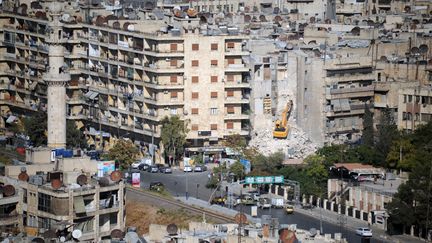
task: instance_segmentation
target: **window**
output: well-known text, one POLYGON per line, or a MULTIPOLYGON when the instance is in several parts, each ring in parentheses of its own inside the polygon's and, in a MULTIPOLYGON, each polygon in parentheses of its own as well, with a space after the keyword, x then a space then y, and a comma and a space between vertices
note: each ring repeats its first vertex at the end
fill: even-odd
POLYGON ((232 90, 228 90, 227 93, 227 97, 234 97, 234 91, 232 90))
POLYGON ((211 60, 211 67, 217 67, 218 65, 218 61, 216 60, 211 60))
POLYGON ((172 52, 176 52, 177 50, 177 44, 176 43, 172 43, 171 45, 170 43, 170 51, 172 52))
POLYGON ((211 98, 217 98, 218 97, 218 93, 216 92, 211 92, 211 98))
POLYGON ((192 50, 194 51, 198 51, 199 49, 199 44, 192 44, 192 50))
POLYGON ((199 114, 198 108, 192 108, 191 111, 192 114, 195 115, 199 114))
POLYGON ((197 60, 192 60, 192 67, 198 67, 199 65, 199 61, 197 60))
POLYGON ((170 76, 170 82, 173 83, 177 83, 177 76, 172 75, 174 76, 170 76))
POLYGON ((211 50, 213 51, 217 51, 218 49, 218 44, 216 43, 212 43, 211 46, 211 50))
POLYGON ((46 194, 40 193, 38 193, 38 210, 40 210, 46 212, 50 212, 51 210, 51 196, 46 194))
POLYGON ((235 110, 234 111, 234 106, 227 106, 227 113, 230 114, 234 114, 235 110))
POLYGON ((227 81, 230 82, 234 82, 234 75, 227 75, 227 81))
POLYGON ((407 95, 403 95, 403 103, 407 103, 407 95))
POLYGON ((218 76, 211 76, 211 83, 216 83, 218 80, 218 76))
POLYGON ((170 66, 173 67, 177 67, 177 60, 173 59, 175 60, 170 60, 170 66))
POLYGON ((412 97, 413 99, 412 95, 408 95, 408 103, 412 103, 412 97))
POLYGON ((234 127, 234 126, 233 122, 227 122, 226 124, 226 128, 229 129, 233 129, 234 127))
POLYGON ((211 124, 210 127, 211 130, 217 130, 217 124, 211 124))
POLYGON ((176 91, 171 91, 171 98, 177 98, 178 96, 178 92, 176 91))
POLYGON ((191 130, 194 131, 198 131, 198 127, 199 128, 197 124, 192 124, 191 126, 191 130))
POLYGON ((23 203, 27 203, 27 189, 23 189, 23 203))
POLYGON ((420 103, 420 96, 415 96, 415 103, 418 104, 420 103))
POLYGON ((213 115, 217 115, 218 113, 218 109, 216 108, 210 108, 210 114, 213 115))
POLYGON ((199 97, 199 93, 197 92, 192 92, 192 99, 198 99, 199 97))
POLYGON ((234 49, 235 47, 235 43, 233 42, 228 42, 227 44, 227 48, 230 49, 234 49))
POLYGON ((197 76, 192 76, 192 83, 198 83, 199 81, 199 77, 197 76))
POLYGON ((235 64, 235 59, 233 58, 228 58, 227 61, 228 65, 235 64))

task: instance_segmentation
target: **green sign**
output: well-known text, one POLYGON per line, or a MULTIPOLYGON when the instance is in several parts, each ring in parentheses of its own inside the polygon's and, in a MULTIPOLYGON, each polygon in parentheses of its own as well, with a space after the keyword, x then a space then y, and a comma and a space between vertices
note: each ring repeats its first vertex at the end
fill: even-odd
POLYGON ((253 176, 246 176, 244 182, 246 184, 270 184, 277 183, 275 184, 284 183, 284 176, 257 176, 251 177, 253 176))

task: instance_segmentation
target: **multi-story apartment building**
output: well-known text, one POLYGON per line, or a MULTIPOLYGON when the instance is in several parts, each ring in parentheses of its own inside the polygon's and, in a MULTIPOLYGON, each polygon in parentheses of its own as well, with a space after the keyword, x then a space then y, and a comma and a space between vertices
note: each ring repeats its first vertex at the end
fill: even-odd
POLYGON ((399 90, 398 116, 397 122, 398 128, 403 130, 410 131, 414 131, 418 125, 429 123, 432 119, 432 90, 430 86, 415 86, 417 87, 404 88, 399 90))
POLYGON ((339 58, 327 61, 324 67, 326 71, 325 81, 326 87, 326 130, 327 136, 336 139, 341 139, 351 141, 355 141, 360 138, 363 125, 362 120, 366 107, 373 112, 374 85, 375 77, 373 68, 369 59, 357 57, 348 57, 346 58, 339 58))
POLYGON ((125 185, 119 172, 114 170, 114 161, 97 162, 86 157, 77 156, 73 157, 52 157, 51 149, 45 148, 38 149, 27 149, 26 163, 5 166, 5 176, 0 176, 0 183, 3 187, 0 202, 0 219, 2 232, 25 232, 30 236, 42 236, 46 238, 52 238, 69 237, 74 230, 78 230, 82 233, 78 240, 83 241, 99 241, 109 236, 113 230, 125 230, 125 216, 124 212, 125 200, 125 185))
MULTIPOLYGON (((205 146, 217 144, 224 136, 237 133, 245 136, 249 136, 249 69, 244 60, 249 54, 245 44, 247 37, 240 34, 236 28, 229 28, 229 32, 217 29, 205 35, 200 33, 200 29, 175 28, 167 31, 168 25, 158 20, 129 21, 112 16, 112 20, 100 16, 92 22, 81 22, 84 16, 70 16, 66 12, 62 15, 63 29, 63 36, 65 40, 65 67, 71 75, 71 80, 67 88, 67 118, 75 120, 80 128, 85 129, 98 147, 108 146, 118 137, 130 137, 140 144, 147 144, 153 141, 157 144, 160 137, 160 122, 165 116, 178 115, 187 122, 190 131, 187 136, 192 146, 205 146)), ((3 113, 33 110, 46 110, 46 86, 41 78, 42 73, 49 67, 46 41, 49 20, 43 10, 29 8, 23 15, 6 8, 0 17, 4 27, 1 69, 1 101, 3 113)), ((189 21, 183 21, 172 16, 166 21, 181 26, 187 26, 189 21)))

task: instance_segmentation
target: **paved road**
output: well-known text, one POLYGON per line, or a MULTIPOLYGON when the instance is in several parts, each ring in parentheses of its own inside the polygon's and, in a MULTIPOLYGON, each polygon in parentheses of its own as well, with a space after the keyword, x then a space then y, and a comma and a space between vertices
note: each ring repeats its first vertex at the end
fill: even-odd
POLYGON ((201 172, 190 172, 186 173, 175 168, 172 174, 153 173, 145 172, 141 172, 141 187, 148 189, 150 182, 158 181, 162 182, 165 186, 166 190, 174 196, 185 196, 187 190, 190 197, 197 197, 200 199, 208 201, 213 190, 205 188, 205 186, 208 180, 209 171, 201 172), (198 184, 198 190, 196 189, 198 184))
MULTIPOLYGON (((166 190, 174 196, 185 196, 187 190, 190 197, 196 197, 198 194, 198 198, 202 200, 208 201, 213 190, 208 189, 204 186, 206 185, 210 171, 193 173, 185 173, 179 170, 174 170, 172 174, 151 173, 147 172, 141 172, 141 186, 144 188, 148 188, 150 182, 159 181, 165 185, 166 190), (197 190, 197 185, 199 185, 197 190)), ((297 227, 304 229, 309 229, 314 228, 318 230, 320 229, 320 224, 319 220, 304 213, 301 213, 297 211, 291 215, 286 215, 282 209, 272 209, 270 210, 258 210, 258 215, 259 217, 264 214, 271 215, 278 218, 280 224, 297 224, 297 227)), ((322 223, 324 233, 330 233, 332 234, 342 232, 344 238, 348 238, 348 242, 361 243, 372 242, 370 243, 381 242, 385 242, 377 236, 371 239, 363 239, 355 234, 354 230, 348 226, 342 228, 336 224, 325 222, 325 217, 322 223)), ((250 214, 250 207, 243 207, 243 212, 250 214)), ((216 195, 223 194, 223 192, 216 192, 216 195)), ((238 206, 236 210, 240 210, 238 206)))

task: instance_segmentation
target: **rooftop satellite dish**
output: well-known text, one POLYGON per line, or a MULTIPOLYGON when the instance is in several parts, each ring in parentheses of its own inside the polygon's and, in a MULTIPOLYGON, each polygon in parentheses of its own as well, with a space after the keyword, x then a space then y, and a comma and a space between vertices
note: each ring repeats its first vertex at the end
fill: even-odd
POLYGON ((315 237, 317 233, 317 230, 315 228, 311 228, 309 231, 309 235, 312 237, 315 237))
POLYGON ((176 235, 178 230, 178 229, 177 225, 172 223, 172 224, 167 225, 167 228, 166 229, 168 234, 171 235, 176 235))
POLYGON ((238 224, 243 224, 247 223, 247 216, 243 213, 237 213, 234 218, 235 222, 238 224))
POLYGON ((33 238, 31 242, 36 243, 44 243, 45 242, 43 238, 37 237, 35 238, 33 238))
POLYGON ((423 44, 419 46, 419 49, 420 53, 424 54, 428 52, 428 46, 425 44, 423 44))
POLYGON ((77 184, 79 184, 81 186, 85 185, 86 183, 87 185, 87 176, 83 174, 82 174, 78 176, 77 179, 77 184))
POLYGON ((78 229, 75 229, 74 231, 73 229, 72 236, 74 239, 78 239, 82 237, 82 231, 78 229))
POLYGON ((115 182, 116 182, 120 181, 122 177, 122 173, 119 171, 113 171, 110 175, 110 179, 115 182))
POLYGON ((52 179, 51 181, 51 185, 54 190, 55 188, 55 190, 60 188, 62 185, 62 181, 59 179, 52 179))
POLYGON ((60 242, 65 242, 66 240, 67 239, 63 236, 62 236, 59 238, 60 242))
POLYGON ((123 232, 119 229, 115 229, 113 230, 112 230, 110 235, 111 237, 112 238, 119 239, 123 238, 123 232))

